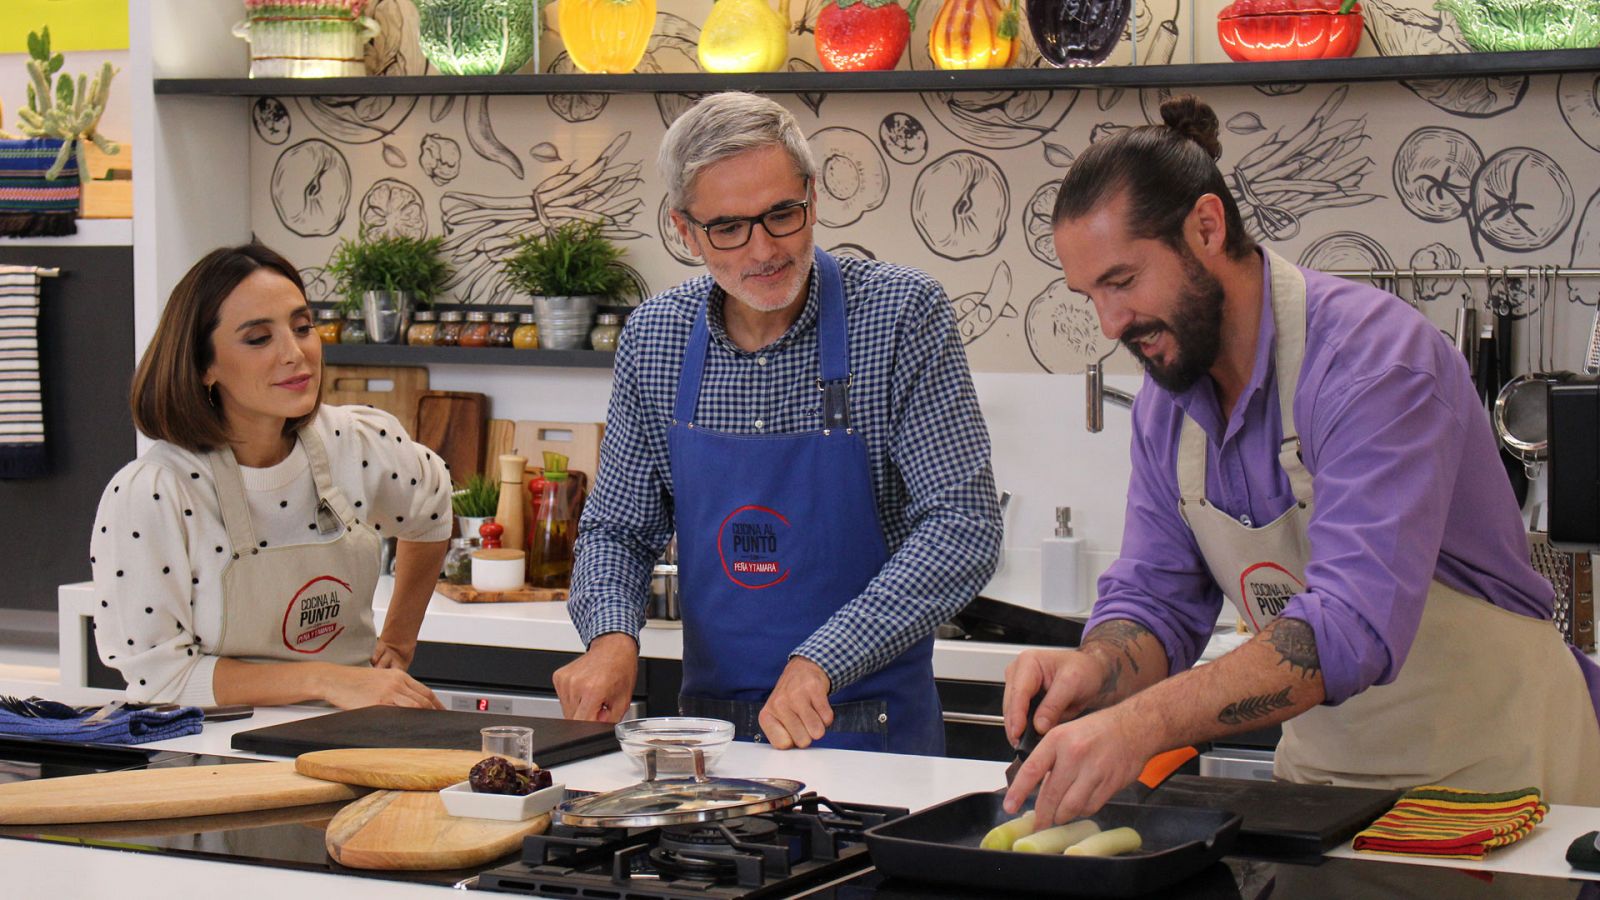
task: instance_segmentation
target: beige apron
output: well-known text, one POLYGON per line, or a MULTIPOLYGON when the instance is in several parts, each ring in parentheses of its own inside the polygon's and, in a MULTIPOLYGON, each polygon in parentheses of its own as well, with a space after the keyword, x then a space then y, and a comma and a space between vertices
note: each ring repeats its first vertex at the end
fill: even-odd
POLYGON ((239 468, 230 448, 207 454, 233 556, 223 572, 223 624, 212 654, 256 661, 318 661, 346 665, 369 665, 376 641, 371 604, 378 577, 380 538, 369 525, 359 523, 343 491, 333 486, 324 444, 311 426, 298 431, 318 493, 317 524, 321 535, 340 533, 330 541, 262 548, 258 545, 239 468))
MULTIPOLYGON (((1507 790, 1530 785, 1540 786, 1548 803, 1600 805, 1600 782, 1592 768, 1600 759, 1600 728, 1578 664, 1551 622, 1517 614, 1434 581, 1429 588, 1420 627, 1399 676, 1387 685, 1375 685, 1338 706, 1318 706, 1284 723, 1275 766, 1277 776, 1294 782, 1393 787, 1438 783, 1466 789, 1507 790)), ((1252 632, 1262 630, 1304 586, 1305 569, 1311 555, 1307 528, 1313 513, 1312 478, 1300 458, 1292 403, 1304 354, 1306 310, 1304 275, 1289 262, 1269 250, 1272 302, 1277 334, 1274 355, 1283 435, 1279 458, 1297 500, 1278 520, 1252 529, 1208 503, 1205 497, 1207 436, 1195 420, 1185 417, 1178 453, 1179 511, 1192 530, 1211 574, 1252 632)))

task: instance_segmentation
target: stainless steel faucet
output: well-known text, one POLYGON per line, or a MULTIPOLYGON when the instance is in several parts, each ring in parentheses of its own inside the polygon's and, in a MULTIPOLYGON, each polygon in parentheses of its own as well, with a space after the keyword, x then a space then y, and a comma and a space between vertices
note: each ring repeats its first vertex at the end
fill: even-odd
POLYGON ((1103 414, 1104 402, 1108 400, 1113 403, 1124 408, 1131 408, 1134 398, 1132 394, 1104 385, 1103 363, 1117 349, 1114 343, 1112 348, 1096 362, 1086 364, 1086 429, 1091 433, 1099 433, 1103 428, 1103 414))

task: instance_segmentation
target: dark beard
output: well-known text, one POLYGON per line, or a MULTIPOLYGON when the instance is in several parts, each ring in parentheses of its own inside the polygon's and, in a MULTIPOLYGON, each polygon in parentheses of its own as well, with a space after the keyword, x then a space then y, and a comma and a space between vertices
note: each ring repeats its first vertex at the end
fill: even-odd
POLYGON ((1139 361, 1151 379, 1170 393, 1182 393, 1198 381, 1214 364, 1219 353, 1223 313, 1224 290, 1219 281, 1204 268, 1188 249, 1183 247, 1184 268, 1188 283, 1180 295, 1178 307, 1170 322, 1152 323, 1125 333, 1121 340, 1139 361), (1169 330, 1174 336, 1174 359, 1166 365, 1158 364, 1143 355, 1135 345, 1140 339, 1169 330))

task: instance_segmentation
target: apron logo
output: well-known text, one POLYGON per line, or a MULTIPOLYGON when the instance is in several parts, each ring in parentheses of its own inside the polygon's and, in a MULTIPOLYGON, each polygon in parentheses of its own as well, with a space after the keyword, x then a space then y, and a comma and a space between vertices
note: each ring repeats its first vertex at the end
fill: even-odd
POLYGON ((286 609, 282 627, 282 637, 285 647, 294 652, 309 654, 319 653, 343 632, 345 627, 340 621, 341 610, 351 600, 353 592, 349 584, 331 576, 324 575, 313 579, 298 591, 286 609))
POLYGON ((748 505, 737 508, 725 518, 720 526, 717 541, 719 557, 725 576, 741 587, 754 590, 766 588, 784 582, 791 572, 779 559, 783 540, 787 535, 790 522, 775 510, 757 505, 748 505))
POLYGON ((1306 590, 1303 582, 1279 564, 1271 562, 1260 562, 1246 568, 1240 578, 1240 599, 1253 630, 1259 631, 1263 625, 1275 619, 1286 607, 1292 597, 1306 590))

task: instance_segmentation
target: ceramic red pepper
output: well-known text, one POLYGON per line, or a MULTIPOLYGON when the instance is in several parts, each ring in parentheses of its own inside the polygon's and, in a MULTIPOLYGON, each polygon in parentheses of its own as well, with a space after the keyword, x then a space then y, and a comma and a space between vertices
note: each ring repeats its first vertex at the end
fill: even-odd
POLYGON ((1218 13, 1218 35, 1222 48, 1234 61, 1262 61, 1348 57, 1353 54, 1361 38, 1363 21, 1360 6, 1355 0, 1235 0, 1218 13))
POLYGON ((920 0, 911 0, 909 11, 893 0, 830 0, 820 9, 815 28, 815 39, 819 60, 826 71, 875 71, 895 68, 908 42, 914 17, 920 0))

